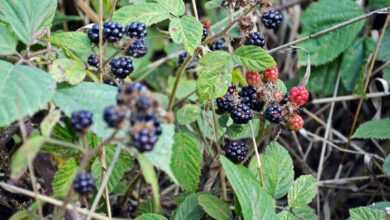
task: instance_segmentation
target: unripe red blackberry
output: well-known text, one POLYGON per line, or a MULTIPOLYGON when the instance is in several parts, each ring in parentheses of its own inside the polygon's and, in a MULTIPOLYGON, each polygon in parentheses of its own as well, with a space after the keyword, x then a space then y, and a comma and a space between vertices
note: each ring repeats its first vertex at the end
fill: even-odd
POLYGON ((289 129, 295 131, 297 131, 301 129, 302 127, 303 129, 304 121, 301 116, 297 114, 292 114, 294 115, 289 116, 287 120, 287 124, 289 129))
POLYGON ((304 105, 308 102, 309 98, 309 94, 310 95, 307 89, 303 86, 296 86, 298 87, 294 87, 289 91, 288 98, 291 103, 299 107, 303 106, 304 105))
POLYGON ((279 72, 277 68, 278 67, 272 67, 274 68, 269 68, 265 70, 263 74, 264 76, 264 80, 270 82, 276 83, 277 79, 278 81, 279 76, 279 72))
POLYGON ((240 140, 231 140, 233 141, 228 141, 226 145, 225 144, 224 149, 226 157, 235 163, 239 163, 243 161, 246 157, 248 153, 248 147, 244 141, 240 140))
POLYGON ((260 74, 256 73, 258 72, 252 71, 247 71, 245 74, 246 80, 248 84, 249 85, 255 88, 258 88, 261 84, 261 79, 260 74))

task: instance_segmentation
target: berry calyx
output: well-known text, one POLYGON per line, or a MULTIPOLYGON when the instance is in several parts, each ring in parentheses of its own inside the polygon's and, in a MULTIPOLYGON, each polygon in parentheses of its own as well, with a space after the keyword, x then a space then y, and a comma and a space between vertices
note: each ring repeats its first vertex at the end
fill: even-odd
POLYGON ((275 67, 271 68, 269 68, 265 70, 263 74, 264 76, 264 80, 266 81, 275 83, 278 80, 279 76, 279 72, 277 68, 275 67))
POLYGON ((303 106, 304 105, 308 102, 309 98, 309 94, 310 95, 307 89, 303 86, 296 86, 298 87, 293 87, 289 92, 288 96, 288 100, 293 104, 299 107, 303 106))
POLYGON ((289 116, 287 122, 288 128, 293 131, 297 131, 301 129, 302 127, 303 129, 304 121, 301 116, 297 114, 292 114, 294 115, 289 116))
POLYGON ((232 140, 234 141, 229 141, 224 147, 224 149, 226 157, 235 163, 240 163, 240 162, 244 161, 248 153, 248 147, 244 141, 238 140, 232 140))
POLYGON ((115 58, 111 60, 110 65, 112 74, 116 77, 122 79, 126 78, 134 69, 132 60, 126 57, 118 57, 120 58, 115 58))
POLYGON ((234 123, 239 124, 243 124, 247 123, 253 118, 253 114, 250 108, 246 105, 242 103, 240 103, 238 104, 233 106, 233 108, 230 115, 233 120, 234 123))
POLYGON ((147 53, 147 48, 145 44, 144 40, 136 40, 128 47, 127 51, 127 55, 131 56, 135 58, 139 58, 145 56, 147 53))
POLYGON ((126 33, 130 38, 134 38, 141 39, 146 37, 147 35, 147 31, 146 26, 144 23, 138 22, 133 22, 129 24, 126 29, 126 33))
POLYGON ((261 20, 263 24, 266 28, 271 29, 277 30, 282 22, 283 20, 283 16, 280 10, 272 9, 270 9, 264 13, 261 19, 261 20))
POLYGON ((73 189, 79 194, 83 196, 85 196, 91 193, 92 193, 95 188, 95 181, 91 174, 85 172, 81 172, 77 174, 73 182, 73 189))
POLYGON ((247 71, 245 75, 247 83, 249 84, 247 85, 253 86, 251 87, 258 88, 261 84, 261 79, 260 74, 256 73, 258 72, 252 71, 247 71))
POLYGON ((79 111, 73 112, 71 115, 71 125, 74 130, 78 132, 85 132, 93 123, 93 114, 90 112, 85 110, 81 110, 79 111))
POLYGON ((126 115, 124 111, 121 111, 118 107, 112 106, 106 107, 103 113, 103 118, 109 127, 114 128, 120 128, 122 123, 124 120, 126 115))
POLYGON ((246 45, 252 45, 260 47, 264 47, 265 45, 265 40, 263 36, 260 32, 252 32, 246 37, 245 44, 246 45))
POLYGON ((270 104, 272 105, 268 106, 264 113, 264 115, 265 119, 272 123, 279 124, 283 119, 282 113, 282 109, 281 109, 280 105, 276 104, 270 104))
POLYGON ((99 68, 99 59, 97 55, 96 54, 92 54, 88 57, 87 61, 88 65, 96 68, 99 68))

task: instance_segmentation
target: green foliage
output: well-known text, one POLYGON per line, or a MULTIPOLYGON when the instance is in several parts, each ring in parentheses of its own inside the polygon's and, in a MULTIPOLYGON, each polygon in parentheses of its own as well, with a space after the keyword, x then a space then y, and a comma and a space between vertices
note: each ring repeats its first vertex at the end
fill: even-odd
POLYGON ((305 207, 312 201, 316 194, 316 180, 310 175, 303 175, 299 177, 299 178, 295 180, 288 193, 288 201, 289 207, 296 208, 300 208, 305 207))
POLYGON ((367 207, 358 207, 360 208, 356 208, 350 209, 350 216, 349 220, 384 220, 386 219, 386 215, 385 212, 380 210, 367 207))
POLYGON ((202 207, 199 205, 198 200, 198 194, 190 194, 185 198, 183 202, 181 202, 176 211, 175 215, 174 220, 190 220, 188 219, 195 220, 200 220, 201 218, 204 214, 202 207))
POLYGON ((148 214, 144 214, 139 216, 134 220, 166 220, 168 219, 163 216, 156 214, 150 213, 146 213, 148 214))
POLYGON ((55 80, 59 83, 63 82, 67 82, 72 85, 78 84, 83 81, 84 77, 85 79, 86 73, 85 64, 79 61, 63 58, 59 59, 54 60, 52 66, 51 64, 50 72, 55 80))
POLYGON ((171 168, 174 174, 176 179, 183 188, 187 191, 191 192, 195 192, 198 188, 199 183, 200 179, 202 160, 202 153, 200 149, 198 141, 191 135, 187 133, 177 133, 174 138, 173 152, 171 162, 171 168))
POLYGON ((13 30, 21 41, 26 44, 29 45, 33 44, 38 38, 44 34, 45 28, 49 28, 54 17, 57 5, 57 0, 26 0, 22 1, 6 0, 2 0, 0 3, 0 20, 10 24, 13 30))
POLYGON ((201 111, 201 110, 199 106, 200 105, 189 104, 185 105, 176 112, 176 119, 179 124, 186 125, 191 123, 199 119, 201 111))
MULTIPOLYGON (((172 38, 175 43, 180 44, 184 44, 184 48, 188 53, 193 54, 194 50, 200 45, 202 36, 202 32, 203 28, 201 23, 195 18, 191 16, 184 16, 180 18, 175 18, 171 20, 169 27, 169 31, 172 38)), ((163 0, 161 1, 165 1, 167 0, 163 0)))
POLYGON ((24 210, 21 210, 12 215, 9 220, 31 220, 31 214, 28 210, 22 209, 24 210))
MULTIPOLYGON (((310 52, 311 62, 314 65, 321 65, 329 62, 335 59, 344 51, 351 46, 355 39, 362 29, 365 23, 363 20, 359 22, 355 23, 326 34, 316 39, 312 39, 304 42, 298 45, 300 47, 305 49, 303 50, 299 50, 299 63, 305 66, 306 60, 306 52, 310 52)), ((354 1, 346 0, 339 1, 329 0, 320 0, 319 2, 313 3, 306 9, 302 17, 303 31, 302 35, 308 35, 319 31, 363 14, 363 10, 354 1)))
POLYGON ((198 200, 199 204, 208 215, 217 220, 230 220, 232 216, 232 214, 227 204, 217 197, 210 194, 201 194, 203 195, 199 195, 198 200))
POLYGON ((12 54, 16 52, 16 47, 17 41, 16 37, 11 30, 9 26, 9 25, 1 23, 0 24, 0 55, 8 55, 12 54))
MULTIPOLYGON (((378 59, 385 62, 390 60, 390 52, 388 48, 390 48, 390 31, 386 31, 383 38, 379 52, 379 56, 378 59)), ((390 6, 390 3, 389 4, 390 6)))
POLYGON ((315 67, 314 66, 311 70, 310 81, 309 79, 308 87, 309 91, 320 94, 324 96, 328 96, 332 95, 334 90, 337 78, 337 76, 339 69, 339 59, 337 59, 329 63, 315 67))
POLYGON ((158 212, 160 211, 160 199, 159 188, 158 179, 155 171, 151 163, 142 154, 138 154, 137 158, 143 175, 146 182, 151 185, 153 196, 153 211, 158 212))
POLYGON ((234 190, 235 194, 239 201, 241 207, 244 220, 269 220, 276 219, 276 215, 274 210, 275 206, 275 203, 271 196, 264 190, 260 186, 258 182, 248 169, 244 167, 239 165, 235 165, 227 159, 221 155, 220 160, 227 177, 234 190))
POLYGON ((282 211, 282 212, 278 214, 278 219, 281 220, 318 220, 318 218, 315 213, 313 209, 309 207, 303 207, 301 208, 293 208, 287 211, 282 211))
POLYGON ((390 139, 390 119, 383 119, 381 120, 374 120, 366 122, 360 125, 353 135, 353 138, 368 139, 390 139))
POLYGON ((385 174, 386 174, 390 176, 390 155, 387 155, 385 159, 383 167, 385 174))
MULTIPOLYGON (((234 123, 228 127, 225 134, 231 139, 235 140, 242 139, 250 138, 252 137, 252 133, 250 127, 251 126, 243 125, 234 124, 234 123)), ((261 121, 257 119, 253 119, 251 122, 255 134, 257 134, 259 130, 260 125, 261 121)))
POLYGON ((49 75, 42 70, 32 67, 18 64, 16 65, 0 60, 0 116, 0 126, 4 126, 9 124, 28 115, 32 115, 37 111, 42 108, 48 103, 54 94, 55 90, 55 83, 49 75))
POLYGON ((51 40, 52 44, 60 48, 62 48, 69 57, 74 58, 75 56, 79 59, 85 61, 89 55, 93 53, 92 48, 92 44, 88 38, 86 33, 80 32, 57 32, 52 35, 51 40))
POLYGON ((234 51, 234 57, 238 63, 249 70, 259 71, 260 72, 266 69, 266 68, 270 68, 276 66, 276 63, 274 59, 263 49, 259 47, 255 46, 243 46, 234 51))
POLYGON ((140 4, 135 4, 122 7, 113 14, 113 21, 121 23, 124 25, 126 25, 131 22, 142 22, 149 26, 150 25, 160 22, 169 18, 170 17, 169 12, 165 10, 161 4, 157 3, 138 3, 140 4))
POLYGON ((165 10, 170 12, 171 13, 176 16, 180 16, 184 14, 185 12, 185 5, 183 0, 156 0, 165 10))
POLYGON ((58 198, 63 198, 66 196, 72 185, 74 177, 76 176, 78 170, 78 166, 76 161, 74 158, 70 158, 72 159, 67 160, 63 166, 59 168, 54 177, 52 185, 53 189, 53 195, 58 198))

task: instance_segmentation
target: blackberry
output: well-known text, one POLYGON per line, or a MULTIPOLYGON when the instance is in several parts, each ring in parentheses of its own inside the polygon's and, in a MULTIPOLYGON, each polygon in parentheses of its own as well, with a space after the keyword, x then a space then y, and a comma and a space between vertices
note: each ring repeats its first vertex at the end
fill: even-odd
POLYGON ((179 54, 178 59, 178 63, 179 65, 183 64, 185 59, 187 58, 188 54, 187 52, 183 52, 179 54))
POLYGON ((144 23, 138 22, 131 22, 127 27, 126 31, 128 36, 132 38, 134 38, 141 39, 146 37, 147 36, 147 32, 146 25, 144 23))
MULTIPOLYGON (((124 28, 123 26, 117 23, 113 22, 107 22, 103 24, 103 40, 106 40, 110 42, 115 42, 119 41, 122 37, 123 36, 124 28)), ((91 41, 95 43, 99 43, 99 25, 97 24, 93 24, 91 28, 88 31, 88 36, 91 41)))
POLYGON ((252 110, 259 111, 262 109, 263 105, 263 104, 258 98, 256 90, 251 86, 245 86, 247 87, 243 87, 239 93, 240 98, 242 103, 250 107, 252 110))
POLYGON ((217 106, 216 113, 218 114, 222 114, 227 112, 231 112, 231 111, 233 108, 235 99, 234 94, 236 92, 236 88, 233 84, 232 86, 229 86, 226 94, 222 97, 217 98, 216 101, 217 106))
POLYGON ((209 45, 210 50, 214 51, 219 50, 226 50, 227 48, 226 44, 225 46, 225 41, 222 37, 221 39, 219 39, 215 41, 209 45))
POLYGON ((130 124, 131 126, 135 126, 137 124, 145 124, 149 126, 154 128, 157 135, 161 135, 162 131, 161 127, 161 123, 159 119, 153 114, 148 113, 148 114, 132 116, 130 120, 130 124))
POLYGON ((245 45, 252 45, 260 47, 264 47, 265 45, 265 40, 263 36, 260 32, 251 32, 247 37, 245 43, 245 45))
POLYGON ((98 55, 92 54, 88 57, 87 61, 88 65, 93 66, 91 67, 99 68, 99 58, 96 56, 98 55))
POLYGON ((234 106, 230 113, 232 114, 230 115, 233 120, 234 123, 239 124, 244 124, 249 122, 253 117, 253 115, 251 109, 246 105, 242 103, 238 103, 240 104, 234 105, 234 106))
POLYGON ((282 22, 283 20, 283 16, 281 11, 279 10, 272 9, 264 13, 261 19, 262 22, 266 28, 271 29, 277 30, 282 22))
POLYGON ((136 107, 138 111, 145 111, 149 109, 152 105, 152 102, 148 96, 140 95, 142 96, 137 97, 136 103, 136 107))
POLYGON ((120 58, 115 58, 111 60, 110 64, 111 68, 111 71, 115 77, 122 79, 126 78, 134 69, 132 60, 126 57, 118 57, 120 58))
POLYGON ((89 29, 88 30, 87 34, 91 42, 98 43, 99 41, 99 25, 97 24, 93 24, 91 28, 89 29))
POLYGON ((95 187, 95 181, 93 177, 89 173, 83 172, 79 172, 73 182, 73 189, 78 193, 83 196, 92 193, 95 187))
POLYGON ((71 125, 74 130, 78 132, 83 132, 90 127, 93 123, 93 114, 90 112, 85 110, 82 110, 74 112, 71 115, 71 125))
POLYGON ((133 83, 127 84, 121 87, 120 87, 119 91, 120 93, 123 92, 128 95, 130 95, 136 92, 140 93, 145 92, 147 91, 147 87, 143 84, 139 82, 135 82, 133 83))
POLYGON ((128 47, 127 52, 128 55, 133 57, 135 58, 139 58, 145 56, 147 53, 147 48, 145 44, 144 40, 136 40, 128 47))
POLYGON ((151 151, 158 140, 158 134, 157 134, 155 129, 154 128, 150 128, 144 127, 132 134, 132 137, 133 143, 140 153, 145 152, 151 151))
POLYGON ((264 113, 264 115, 265 119, 272 123, 279 124, 283 119, 282 110, 280 105, 276 104, 270 104, 272 105, 268 106, 264 113))
POLYGON ((243 161, 246 157, 248 153, 248 147, 244 141, 238 140, 232 140, 234 141, 230 141, 225 145, 224 149, 226 157, 230 159, 232 161, 236 163, 239 163, 243 161))
POLYGON ((206 39, 208 37, 209 33, 209 32, 208 28, 204 27, 203 28, 202 41, 206 39))
POLYGON ((125 112, 121 111, 116 107, 114 106, 110 106, 106 108, 105 109, 103 113, 103 118, 109 127, 114 128, 119 128, 121 124, 125 118, 125 112))

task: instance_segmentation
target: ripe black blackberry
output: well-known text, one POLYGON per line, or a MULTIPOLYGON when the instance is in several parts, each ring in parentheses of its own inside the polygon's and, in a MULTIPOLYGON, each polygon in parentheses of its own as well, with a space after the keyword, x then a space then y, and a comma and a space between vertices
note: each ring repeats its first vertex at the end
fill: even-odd
POLYGON ((225 41, 222 37, 221 39, 219 39, 215 41, 209 45, 210 50, 214 51, 219 50, 226 50, 227 48, 226 44, 225 46, 225 41))
POLYGON ((122 125, 121 124, 125 118, 126 115, 124 111, 121 111, 118 107, 112 106, 106 107, 103 113, 103 118, 109 127, 114 128, 118 128, 122 125))
POLYGON ((247 37, 245 43, 245 45, 252 45, 262 47, 264 47, 265 43, 265 40, 263 36, 260 32, 251 32, 247 37))
POLYGON ((120 87, 119 88, 117 96, 117 103, 118 105, 122 105, 132 103, 133 98, 134 100, 134 95, 138 95, 143 93, 147 93, 148 91, 147 87, 144 84, 137 82, 133 83, 126 84, 120 87))
POLYGON ((73 182, 73 189, 79 194, 83 196, 87 195, 91 193, 92 193, 95 188, 95 181, 93 177, 89 173, 83 172, 81 172, 77 174, 73 182))
POLYGON ((179 54, 178 59, 178 63, 179 65, 183 64, 185 59, 187 58, 188 54, 187 52, 183 52, 179 54))
POLYGON ((235 103, 235 97, 234 95, 236 91, 236 87, 233 85, 231 86, 229 86, 226 94, 222 97, 217 98, 216 101, 217 106, 216 113, 218 114, 222 114, 227 112, 231 112, 235 103))
POLYGON ((272 123, 278 124, 283 120, 282 109, 280 105, 276 104, 270 104, 272 105, 268 106, 264 113, 264 115, 265 119, 272 123))
POLYGON ((147 36, 147 32, 146 25, 144 23, 138 22, 133 22, 129 24, 126 29, 127 35, 132 38, 134 38, 141 39, 146 37, 147 36))
POLYGON ((239 124, 243 124, 247 123, 253 118, 253 114, 251 109, 246 105, 242 103, 240 103, 235 105, 234 106, 232 110, 231 109, 230 115, 233 120, 234 123, 239 124))
POLYGON ((110 63, 111 71, 115 77, 122 79, 126 78, 134 69, 132 60, 126 57, 118 57, 120 58, 116 58, 112 59, 110 63))
MULTIPOLYGON (((103 40, 107 40, 109 42, 116 42, 120 40, 123 36, 124 31, 124 27, 121 25, 117 23, 113 22, 107 22, 103 24, 103 40)), ((99 43, 99 25, 97 24, 93 24, 91 28, 88 31, 88 36, 91 41, 95 43, 99 43)))
POLYGON ((71 125, 74 130, 78 132, 83 132, 90 127, 93 123, 93 114, 90 112, 85 110, 82 110, 74 112, 71 115, 71 125))
POLYGON ((154 128, 153 128, 144 127, 136 131, 132 134, 132 140, 134 145, 140 153, 145 152, 152 151, 154 147, 158 140, 158 136, 159 136, 154 128))
POLYGON ((99 68, 99 59, 96 54, 92 54, 88 57, 87 61, 88 65, 93 66, 91 67, 99 68))
POLYGON ((282 22, 283 20, 283 16, 281 10, 271 9, 270 10, 264 13, 261 19, 262 22, 266 28, 271 29, 277 30, 282 22))
POLYGON ((142 96, 138 96, 135 104, 138 111, 144 112, 145 111, 152 107, 152 102, 148 96, 140 95, 142 96))
POLYGON ((137 124, 145 124, 149 127, 153 127, 155 130, 156 135, 161 135, 162 133, 161 123, 159 119, 153 114, 146 114, 144 115, 138 115, 131 117, 130 122, 131 126, 135 126, 137 124))
POLYGON ((209 32, 208 28, 204 27, 203 28, 202 41, 206 39, 208 37, 209 33, 209 32))
POLYGON ((87 34, 91 42, 96 43, 100 42, 99 41, 99 25, 97 24, 93 24, 91 28, 89 29, 88 30, 87 34))
POLYGON ((258 98, 256 90, 251 86, 244 86, 239 93, 240 98, 242 103, 250 107, 252 110, 259 111, 262 109, 263 105, 263 104, 258 98))
POLYGON ((227 158, 228 158, 235 163, 239 163, 243 161, 246 157, 248 153, 248 147, 244 141, 240 140, 232 140, 234 141, 229 141, 224 147, 225 154, 227 158))
POLYGON ((127 52, 128 55, 133 57, 135 58, 139 58, 145 56, 147 53, 147 48, 145 44, 144 40, 136 40, 128 47, 127 52))

